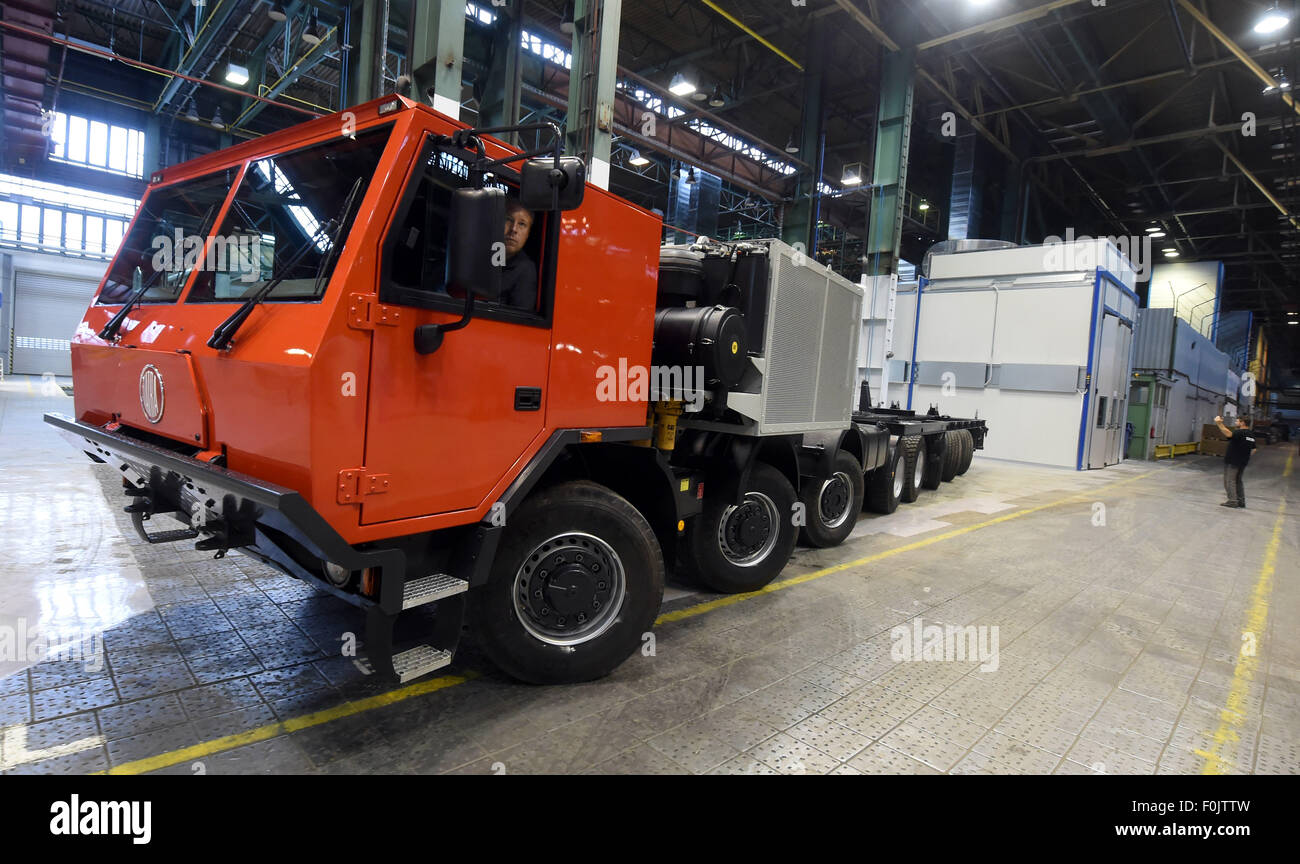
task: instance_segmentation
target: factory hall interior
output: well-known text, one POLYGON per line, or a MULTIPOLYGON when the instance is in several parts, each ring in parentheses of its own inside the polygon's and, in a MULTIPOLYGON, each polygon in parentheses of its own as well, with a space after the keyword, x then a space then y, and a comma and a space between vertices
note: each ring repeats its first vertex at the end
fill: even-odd
POLYGON ((1296 775, 1300 770, 1300 113, 1289 76, 1300 74, 1300 17, 1288 0, 4 0, 0 27, 0 775, 289 775, 1296 775))

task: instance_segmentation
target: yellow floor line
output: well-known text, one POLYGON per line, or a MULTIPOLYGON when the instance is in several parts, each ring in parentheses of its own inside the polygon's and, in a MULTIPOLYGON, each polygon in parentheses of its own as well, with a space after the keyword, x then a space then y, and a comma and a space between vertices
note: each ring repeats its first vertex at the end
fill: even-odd
POLYGON ((889 549, 872 555, 778 582, 774 582, 755 592, 722 597, 680 610, 659 615, 656 626, 686 619, 753 598, 783 590, 850 569, 860 567, 989 527, 1080 500, 1090 498, 1109 490, 1149 476, 1156 472, 1148 471, 1130 478, 1066 497, 1050 503, 1028 508, 911 543, 889 549))
MULTIPOLYGON (((444 676, 317 712, 116 766, 96 774, 140 774, 203 758, 215 754, 289 733, 313 727, 439 690, 459 685, 478 676, 474 671, 459 675, 444 676)), ((759 591, 725 597, 659 616, 656 626, 697 616, 716 609, 908 552, 933 545, 939 542, 1079 500, 1093 497, 1108 490, 1145 478, 1156 472, 1148 471, 1130 478, 1066 497, 1050 503, 1022 510, 869 556, 769 585, 759 591)))
MULTIPOLYGON (((1277 558, 1281 540, 1287 503, 1284 488, 1272 535, 1251 598, 1251 604, 1246 616, 1243 633, 1254 634, 1254 650, 1248 654, 1243 651, 1239 652, 1228 696, 1224 707, 1220 712, 1220 722, 1212 737, 1213 745, 1209 750, 1194 750, 1195 755, 1201 756, 1205 761, 1201 773, 1207 775, 1229 774, 1237 767, 1231 754, 1224 754, 1225 746, 1241 742, 1238 730, 1244 726, 1246 720, 1247 698, 1259 666, 1259 655, 1266 629, 1277 558)), ((1289 454, 1282 477, 1288 478, 1292 471, 1294 454, 1289 454)))
POLYGON ((478 676, 473 672, 440 677, 360 700, 349 702, 310 714, 267 725, 177 750, 119 765, 96 774, 139 774, 203 758, 221 752, 316 726, 461 684, 478 676))

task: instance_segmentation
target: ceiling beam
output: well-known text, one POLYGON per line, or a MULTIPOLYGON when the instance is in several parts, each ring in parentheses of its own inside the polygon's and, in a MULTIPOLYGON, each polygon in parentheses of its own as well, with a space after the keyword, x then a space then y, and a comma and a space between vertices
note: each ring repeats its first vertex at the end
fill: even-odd
POLYGON ((861 26, 873 35, 877 41, 892 52, 898 52, 901 48, 872 18, 858 8, 849 0, 835 0, 836 5, 847 13, 861 26))
MULTIPOLYGON (((1088 0, 1054 0, 1052 2, 1027 10, 947 34, 918 44, 917 51, 923 51, 950 43, 972 35, 993 33, 1044 17, 1058 9, 1079 4, 1088 0)), ((847 0, 835 0, 842 6, 847 5, 847 0)))
MULTIPOLYGON (((1278 87, 1280 83, 1222 30, 1211 21, 1208 16, 1188 0, 1176 0, 1199 23, 1265 84, 1272 87, 1278 87)), ((1289 93, 1283 93, 1282 100, 1300 115, 1300 107, 1289 93)))

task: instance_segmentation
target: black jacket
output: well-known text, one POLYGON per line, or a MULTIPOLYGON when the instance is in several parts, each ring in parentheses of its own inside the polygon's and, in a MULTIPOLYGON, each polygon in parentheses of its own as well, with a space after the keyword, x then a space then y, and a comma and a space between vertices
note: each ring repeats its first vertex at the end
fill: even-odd
POLYGON ((1229 465, 1244 467, 1248 464, 1252 453, 1256 446, 1254 433, 1248 429, 1234 429, 1232 433, 1224 459, 1225 463, 1229 465))
POLYGON ((532 312, 536 307, 537 295, 537 268, 525 251, 521 250, 518 254, 508 260, 502 270, 502 292, 499 302, 503 305, 532 312))

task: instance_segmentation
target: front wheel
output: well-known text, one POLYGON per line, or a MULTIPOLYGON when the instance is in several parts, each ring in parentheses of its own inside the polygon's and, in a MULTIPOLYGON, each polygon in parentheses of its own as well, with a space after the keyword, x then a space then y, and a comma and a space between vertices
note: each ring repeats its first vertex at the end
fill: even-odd
POLYGON ((574 683, 604 677, 635 652, 653 625, 664 591, 664 565, 659 544, 644 517, 625 499, 605 487, 585 481, 558 484, 525 501, 516 514, 511 514, 487 583, 470 592, 469 623, 490 659, 507 674, 526 682, 542 684, 574 683))
POLYGON ((737 505, 728 500, 706 497, 701 514, 689 523, 682 547, 682 566, 699 584, 721 593, 744 593, 760 589, 772 581, 788 563, 799 536, 792 517, 796 496, 790 482, 776 469, 765 463, 756 463, 752 468, 742 502, 737 505))
POLYGON ((862 507, 865 486, 862 465, 850 454, 840 450, 834 459, 830 476, 808 479, 799 498, 804 505, 806 524, 801 528, 800 537, 808 545, 825 548, 837 546, 846 541, 856 524, 856 518, 862 507))

